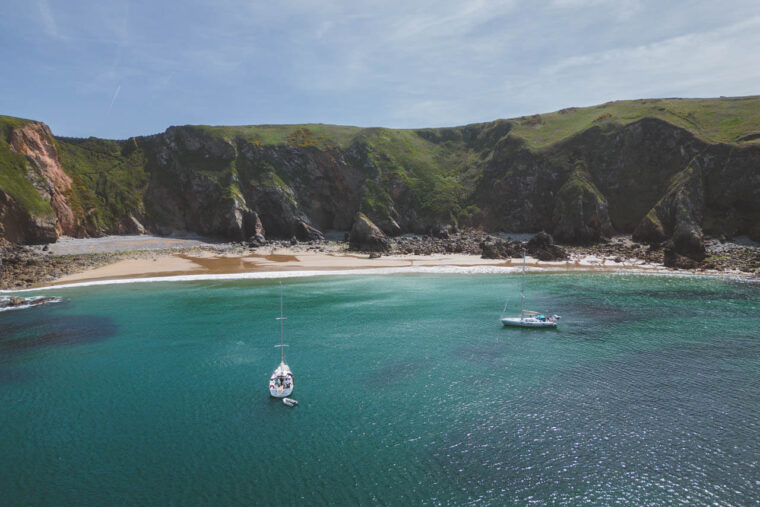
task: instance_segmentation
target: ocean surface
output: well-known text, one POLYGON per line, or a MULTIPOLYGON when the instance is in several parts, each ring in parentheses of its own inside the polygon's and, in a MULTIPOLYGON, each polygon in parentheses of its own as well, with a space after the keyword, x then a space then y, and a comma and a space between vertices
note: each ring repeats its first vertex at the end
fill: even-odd
POLYGON ((4 505, 238 505, 411 504, 464 505, 617 503, 746 505, 760 502, 760 285, 702 277, 583 274, 527 275, 528 308, 562 314, 559 331, 504 329, 498 319, 507 299, 509 314, 519 311, 519 275, 406 275, 291 278, 284 280, 287 358, 295 376, 295 409, 268 397, 268 377, 279 362, 279 289, 277 280, 189 281, 70 288, 33 293, 62 297, 63 303, 0 313, 0 494, 4 505))

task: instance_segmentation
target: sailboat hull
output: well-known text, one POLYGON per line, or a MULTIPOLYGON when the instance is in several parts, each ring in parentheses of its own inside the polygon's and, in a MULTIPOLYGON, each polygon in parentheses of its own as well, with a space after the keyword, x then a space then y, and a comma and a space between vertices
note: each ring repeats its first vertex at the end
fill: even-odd
POLYGON ((288 396, 293 392, 294 386, 294 377, 288 365, 282 362, 275 370, 270 378, 269 384, 270 396, 277 398, 284 398, 288 396))
POLYGON ((276 398, 285 398, 289 396, 292 392, 293 390, 292 388, 288 389, 283 389, 270 387, 270 396, 276 398))
POLYGON ((547 320, 543 321, 533 318, 522 319, 518 317, 513 318, 502 318, 501 321, 504 326, 509 327, 534 328, 556 328, 558 324, 556 321, 551 321, 547 320))

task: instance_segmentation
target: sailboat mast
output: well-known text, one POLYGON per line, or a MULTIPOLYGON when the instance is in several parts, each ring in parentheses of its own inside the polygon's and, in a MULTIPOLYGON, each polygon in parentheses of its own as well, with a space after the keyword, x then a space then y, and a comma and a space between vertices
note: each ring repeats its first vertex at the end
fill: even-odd
POLYGON ((520 317, 522 321, 524 312, 524 302, 525 298, 524 294, 525 278, 526 254, 526 250, 524 248, 523 253, 523 264, 522 268, 521 287, 521 312, 520 317))
POLYGON ((280 281, 280 306, 281 312, 280 319, 281 327, 281 346, 280 344, 281 352, 281 362, 285 363, 284 362, 284 323, 283 300, 283 293, 282 284, 280 281))

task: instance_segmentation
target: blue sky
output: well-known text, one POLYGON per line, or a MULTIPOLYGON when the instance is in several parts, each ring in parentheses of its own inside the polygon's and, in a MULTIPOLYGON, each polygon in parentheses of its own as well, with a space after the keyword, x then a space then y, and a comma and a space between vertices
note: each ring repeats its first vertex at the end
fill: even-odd
POLYGON ((694 1, 662 0, 337 1, 149 0, 4 0, 0 22, 0 55, 5 65, 0 77, 0 114, 36 119, 48 123, 56 135, 118 138, 156 133, 178 124, 226 125, 311 122, 404 128, 459 125, 600 103, 611 100, 657 97, 710 97, 760 94, 760 4, 755 0, 694 1))

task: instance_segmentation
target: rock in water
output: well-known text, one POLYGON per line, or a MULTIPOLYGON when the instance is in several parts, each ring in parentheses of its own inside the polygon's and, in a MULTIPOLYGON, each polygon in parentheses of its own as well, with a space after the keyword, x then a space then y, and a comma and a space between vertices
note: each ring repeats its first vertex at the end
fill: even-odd
POLYGON ((34 297, 30 298, 16 297, 7 297, 3 298, 0 298, 0 309, 4 309, 21 308, 29 306, 37 306, 55 302, 60 302, 60 298, 50 297, 34 297))
POLYGON ((384 252, 390 250, 390 242, 386 236, 367 216, 357 211, 350 235, 350 246, 352 249, 366 251, 379 251, 384 252))

